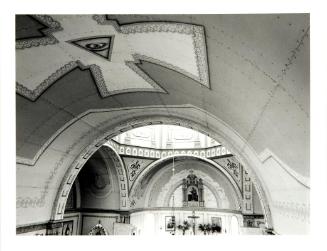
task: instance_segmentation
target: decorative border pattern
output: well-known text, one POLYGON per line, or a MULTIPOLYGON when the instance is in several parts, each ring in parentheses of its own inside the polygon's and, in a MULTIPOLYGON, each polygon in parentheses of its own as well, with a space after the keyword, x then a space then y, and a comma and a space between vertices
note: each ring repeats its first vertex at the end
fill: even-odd
MULTIPOLYGON (((98 127, 102 134, 96 134, 99 133, 92 128, 88 131, 70 146, 63 156, 59 159, 51 169, 51 173, 45 182, 45 186, 39 198, 37 197, 32 198, 28 197, 18 197, 16 201, 18 207, 27 207, 25 201, 26 201, 33 206, 43 207, 45 205, 44 201, 46 196, 49 192, 49 185, 54 178, 58 170, 62 165, 65 159, 76 146, 82 141, 87 139, 92 143, 82 151, 68 169, 57 192, 57 196, 53 204, 53 208, 51 214, 51 219, 62 219, 61 215, 56 214, 57 210, 62 202, 59 198, 64 191, 65 182, 74 168, 78 168, 84 164, 88 156, 92 155, 98 148, 113 137, 121 133, 137 127, 148 125, 165 124, 177 125, 193 129, 219 140, 219 142, 228 143, 222 135, 216 133, 200 124, 194 122, 195 120, 178 117, 178 113, 174 113, 168 118, 165 114, 161 114, 163 107, 159 106, 146 107, 151 111, 146 114, 154 116, 149 119, 135 117, 135 113, 138 109, 143 111, 144 107, 134 107, 132 112, 128 115, 133 115, 133 118, 123 120, 113 130, 111 126, 107 126, 105 122, 100 123, 98 127)), ((55 139, 65 130, 77 121, 90 114, 95 113, 108 112, 122 110, 128 110, 133 108, 115 108, 110 109, 96 109, 85 112, 81 114, 74 119, 68 122, 61 128, 45 143, 41 149, 33 159, 25 159, 23 160, 30 163, 26 165, 34 165, 40 156, 55 139)), ((251 176, 253 184, 255 186, 263 205, 264 214, 266 218, 268 226, 272 226, 272 216, 267 196, 262 187, 261 183, 253 169, 248 166, 245 167, 251 176)), ((176 108, 193 109, 204 112, 203 110, 192 105, 179 105, 175 106, 169 106, 169 108, 176 108)), ((222 121, 215 117, 211 117, 214 118, 217 124, 230 130, 222 121)), ((23 162, 19 162, 24 158, 17 157, 17 163, 25 164, 23 162)), ((245 162, 241 154, 236 157, 245 162)), ((114 121, 117 118, 113 117, 114 121)))
POLYGON ((121 158, 123 162, 127 172, 127 176, 129 180, 129 188, 128 186, 129 190, 132 184, 141 172, 155 160, 151 159, 143 158, 138 158, 125 156, 121 156, 121 158))
POLYGON ((27 97, 33 101, 35 101, 37 98, 39 96, 49 87, 64 75, 71 71, 75 68, 79 66, 81 66, 80 62, 75 61, 71 61, 66 64, 60 68, 37 86, 33 91, 20 84, 17 81, 16 86, 16 92, 26 97, 27 97))
MULTIPOLYGON (((76 159, 72 165, 72 168, 68 171, 63 179, 62 187, 58 190, 63 192, 58 194, 54 204, 59 206, 53 208, 53 212, 55 216, 55 219, 60 219, 64 213, 65 207, 70 189, 73 185, 75 179, 79 173, 85 162, 90 158, 94 151, 87 151, 83 156, 82 160, 76 159)), ((107 146, 105 149, 114 163, 118 175, 120 194, 120 207, 122 210, 127 208, 128 188, 128 182, 125 170, 123 164, 114 150, 107 146)), ((99 147, 103 144, 99 144, 98 147, 99 147)))
POLYGON ((226 147, 222 146, 223 145, 208 148, 188 149, 161 149, 151 148, 136 146, 132 146, 121 144, 113 140, 109 140, 103 145, 108 145, 114 148, 120 155, 124 155, 138 157, 144 157, 148 158, 157 159, 163 158, 174 155, 186 155, 197 156, 205 158, 226 157, 233 155, 226 147))
POLYGON ((149 83, 155 88, 159 85, 155 82, 136 65, 140 63, 140 61, 145 61, 162 66, 166 68, 171 69, 184 75, 201 83, 201 79, 196 76, 178 67, 160 60, 154 58, 139 54, 133 54, 134 61, 126 61, 126 65, 129 67, 145 80, 145 81, 149 83))
MULTIPOLYGON (((138 23, 120 26, 116 21, 106 19, 105 15, 94 15, 93 18, 99 25, 112 25, 117 32, 124 34, 159 32, 168 32, 192 35, 198 73, 199 77, 196 76, 176 66, 154 58, 138 54, 132 54, 134 61, 126 61, 125 64, 145 81, 153 87, 153 89, 145 88, 133 88, 116 91, 108 91, 106 84, 99 66, 94 64, 85 66, 79 61, 73 61, 69 62, 52 74, 42 82, 33 90, 29 89, 17 82, 16 85, 16 92, 34 101, 49 87, 66 74, 75 68, 80 67, 83 69, 90 69, 93 75, 95 83, 97 86, 100 93, 103 98, 120 93, 125 93, 139 91, 155 92, 164 93, 169 93, 137 66, 141 60, 150 62, 175 71, 195 80, 210 89, 208 66, 204 27, 190 24, 180 23, 150 22, 138 23)), ((59 23, 55 21, 49 16, 37 16, 48 25, 54 28, 47 30, 47 34, 62 29, 59 23)), ((49 35, 52 39, 46 44, 53 44, 59 42, 53 36, 49 35)), ((41 44, 34 45, 35 41, 32 40, 23 41, 25 42, 31 41, 34 43, 26 45, 24 48, 28 48, 32 46, 37 46, 41 44)), ((18 46, 16 42, 16 48, 18 46)))
MULTIPOLYGON (((177 123, 175 117, 171 118, 167 118, 166 115, 162 116, 159 115, 159 119, 155 121, 140 122, 138 119, 132 119, 128 120, 128 123, 120 123, 121 130, 117 130, 114 134, 109 134, 103 133, 107 136, 103 136, 94 141, 94 145, 100 146, 105 143, 113 137, 123 132, 125 132, 134 128, 149 125, 161 124, 165 123, 167 124, 183 126, 189 128, 197 130, 202 133, 207 134, 206 129, 202 128, 198 126, 194 126, 194 122, 184 119, 179 118, 177 123)), ((33 166, 39 158, 48 147, 60 134, 71 126, 78 121, 89 115, 93 113, 105 112, 122 111, 131 109, 132 108, 121 107, 123 108, 99 109, 95 109, 87 111, 81 114, 64 124, 61 128, 57 130, 55 134, 50 137, 44 144, 32 159, 16 156, 16 163, 33 166)), ((198 110, 200 109, 191 105, 179 105, 177 106, 169 106, 171 108, 179 108, 194 109, 198 110)), ((166 109, 167 106, 150 106, 152 107, 147 107, 147 109, 166 109)), ((144 109, 144 107, 135 107, 132 109, 140 110, 144 109)), ((103 129, 108 131, 108 128, 103 129)), ((102 126, 105 123, 101 123, 102 126)), ((157 112, 156 116, 159 114, 157 112)))
POLYGON ((17 82, 16 85, 16 92, 23 96, 27 97, 32 101, 34 101, 48 88, 58 80, 68 73, 78 67, 83 70, 90 69, 91 72, 94 78, 94 80, 102 97, 108 96, 109 94, 100 68, 98 65, 94 64, 87 66, 83 65, 81 61, 77 60, 78 61, 71 61, 69 62, 52 74, 40 84, 32 91, 24 86, 17 82))
MULTIPOLYGON (((158 120, 152 119, 147 122, 136 119, 131 119, 119 125, 123 129, 117 130, 117 133, 99 137, 94 135, 98 133, 92 128, 84 135, 71 145, 65 154, 57 161, 52 169, 51 174, 45 182, 45 186, 41 193, 40 197, 17 197, 16 202, 16 208, 40 207, 44 207, 46 196, 48 193, 49 185, 66 158, 74 147, 87 138, 90 139, 96 138, 90 146, 90 147, 81 153, 79 159, 76 159, 72 164, 69 170, 67 171, 60 188, 55 201, 52 213, 53 218, 56 219, 61 216, 64 210, 66 195, 68 195, 70 187, 66 188, 66 182, 75 177, 71 175, 77 175, 78 171, 84 164, 87 160, 98 148, 120 132, 124 132, 133 128, 131 125, 136 125, 140 126, 144 125, 159 124, 166 123, 174 125, 178 125, 191 128, 195 128, 199 131, 205 133, 205 129, 194 125, 190 121, 183 119, 178 119, 177 123, 174 118, 163 117, 159 116, 158 120), (59 215, 56 213, 59 212, 59 215)), ((97 110, 92 110, 82 114, 77 118, 67 123, 62 129, 58 131, 58 134, 52 137, 46 144, 37 157, 32 160, 33 164, 28 160, 20 158, 17 159, 17 163, 24 164, 25 161, 29 165, 34 165, 38 158, 51 142, 65 129, 78 120, 91 113, 100 112, 97 110)), ((108 128, 102 128, 105 123, 105 121, 98 126, 104 130, 100 131, 108 131, 108 128)), ((196 107, 182 106, 182 107, 194 109, 196 107)), ((141 106, 136 109, 143 109, 141 106)), ((120 108, 114 110, 122 110, 120 108)), ((130 113, 134 115, 134 112, 130 113)), ((110 111, 113 109, 107 110, 110 111)))
MULTIPOLYGON (((125 64, 145 81, 153 87, 153 89, 143 88, 139 88, 127 89, 123 90, 123 92, 125 92, 131 91, 136 89, 139 90, 154 92, 169 93, 166 91, 158 84, 147 74, 136 65, 140 63, 140 60, 146 60, 147 57, 143 55, 135 54, 133 54, 134 61, 125 61, 125 64)), ((114 93, 116 92, 112 92, 110 93, 114 93)), ((122 91, 118 91, 121 92, 122 92, 122 91)))
MULTIPOLYGON (((141 172, 133 184, 130 190, 130 199, 132 203, 131 207, 136 205, 134 197, 138 199, 144 194, 144 190, 145 189, 141 188, 141 184, 145 182, 141 181, 157 166, 164 162, 170 158, 174 156, 170 156, 170 157, 163 158, 152 163, 145 169, 141 172)), ((242 192, 237 185, 237 184, 233 178, 225 168, 224 168, 215 162, 207 158, 203 158, 198 156, 190 156, 176 155, 175 157, 174 155, 175 160, 181 159, 185 159, 189 158, 192 159, 196 159, 204 162, 215 167, 222 172, 225 177, 227 178, 233 187, 237 195, 237 199, 235 201, 235 205, 238 205, 241 210, 242 204, 241 206, 242 200, 242 192)), ((150 201, 150 199, 146 198, 145 201, 150 201)), ((219 191, 219 188, 215 190, 219 191)))
POLYGON ((58 31, 63 30, 60 23, 54 20, 51 16, 47 15, 32 15, 35 19, 43 24, 48 27, 48 28, 42 31, 46 36, 45 37, 28 39, 23 39, 16 41, 16 49, 22 49, 40 46, 41 45, 46 46, 44 45, 49 45, 54 44, 60 42, 51 34, 54 32, 58 31))
POLYGON ((222 157, 211 159, 219 165, 223 167, 233 178, 237 184, 241 192, 242 190, 243 192, 243 179, 242 181, 243 173, 243 167, 236 159, 230 158, 223 158, 222 160, 223 155, 222 157), (226 161, 227 159, 227 163, 222 161, 226 161))
MULTIPOLYGON (((85 133, 85 134, 78 138, 78 140, 71 144, 65 153, 61 157, 54 165, 51 169, 50 174, 46 181, 39 197, 17 197, 16 202, 16 208, 25 207, 44 207, 47 194, 48 194, 50 184, 54 178, 67 157, 73 149, 85 139, 89 139, 90 140, 97 137, 98 132, 92 128, 85 133)), ((80 169, 92 154, 93 152, 87 149, 81 153, 80 158, 74 161, 65 175, 61 184, 54 204, 58 207, 52 209, 59 212, 59 215, 63 215, 68 194, 73 182, 77 175, 80 169), (68 187, 65 186, 68 185, 68 187)), ((97 150, 102 144, 94 146, 97 150)), ((76 120, 72 121, 75 122, 76 120)))
POLYGON ((189 73, 185 74, 185 71, 173 65, 157 60, 149 58, 148 59, 157 61, 157 63, 166 67, 174 70, 194 79, 210 89, 207 55, 204 27, 198 25, 182 23, 156 22, 147 22, 119 25, 116 21, 108 19, 105 15, 94 15, 93 18, 98 24, 103 25, 112 25, 119 32, 125 34, 143 33, 156 32, 163 32, 178 33, 183 34, 192 35, 193 39, 193 44, 196 57, 196 61, 199 77, 197 77, 189 73))
POLYGON ((242 168, 243 170, 243 210, 242 210, 244 214, 253 214, 253 187, 252 182, 250 176, 248 172, 242 168))
POLYGON ((118 156, 112 149, 108 147, 107 150, 108 153, 114 163, 114 165, 116 169, 118 175, 120 192, 120 207, 121 209, 125 209, 129 206, 127 205, 128 193, 128 181, 125 170, 122 163, 123 163, 118 156))
POLYGON ((283 215, 289 218, 291 218, 305 222, 309 223, 310 221, 310 205, 308 205, 304 203, 291 202, 283 201, 273 201, 272 206, 272 207, 277 209, 279 214, 283 215))

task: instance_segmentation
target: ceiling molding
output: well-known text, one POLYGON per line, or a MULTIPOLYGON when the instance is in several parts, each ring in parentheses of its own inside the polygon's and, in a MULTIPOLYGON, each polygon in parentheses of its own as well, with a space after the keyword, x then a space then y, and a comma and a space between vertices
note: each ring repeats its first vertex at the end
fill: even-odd
POLYGON ((46 31, 48 39, 51 32, 61 30, 47 42, 42 42, 44 38, 32 40, 16 41, 16 48, 29 48, 33 50, 17 50, 16 54, 18 63, 16 67, 17 75, 16 92, 32 101, 36 100, 44 91, 61 78, 77 67, 90 70, 93 75, 102 98, 122 93, 139 92, 151 92, 168 93, 137 65, 143 60, 175 71, 198 82, 198 83, 210 89, 206 44, 205 40, 204 27, 192 24, 168 22, 150 22, 130 24, 121 26, 114 20, 108 20, 103 16, 96 15, 92 17, 85 15, 77 17, 87 24, 84 32, 70 33, 71 26, 65 30, 68 22, 66 18, 58 16, 61 24, 49 16, 34 16, 46 22, 51 27, 55 27, 46 31), (114 47, 112 42, 109 49, 110 61, 99 54, 77 45, 71 42, 81 40, 84 33, 93 35, 84 37, 90 39, 108 37, 114 37, 118 41, 114 47), (165 47, 159 50, 158 43, 162 38, 166 38, 165 47), (53 44, 48 49, 32 48, 42 44, 53 44), (168 47, 168 36, 174 41, 172 47, 168 47), (33 57, 38 57, 34 64, 27 64, 33 57), (180 54, 176 55, 175 51, 168 48, 179 48, 180 54), (155 43, 143 44, 150 39, 154 39, 155 43), (100 25, 92 29, 94 20, 100 25), (136 38, 137 42, 134 45, 135 34, 143 34, 136 38), (52 63, 51 57, 56 57, 55 63, 52 63), (104 24, 108 26, 103 28, 104 24))
POLYGON ((297 172, 290 167, 284 162, 279 158, 278 158, 276 154, 271 151, 271 150, 267 148, 259 154, 259 158, 263 164, 269 159, 271 158, 278 163, 280 167, 284 170, 294 179, 302 185, 307 188, 310 189, 310 178, 302 175, 297 172))
POLYGON ((33 16, 30 16, 43 25, 49 27, 41 31, 45 36, 44 37, 34 38, 28 38, 20 39, 16 41, 16 49, 23 49, 40 46, 41 45, 46 46, 44 45, 49 45, 54 44, 60 42, 51 34, 55 32, 62 30, 62 28, 59 22, 55 21, 51 16, 47 15, 31 15, 33 16))
POLYGON ((199 82, 206 87, 210 88, 208 67, 207 52, 204 27, 203 26, 185 23, 175 22, 148 22, 134 23, 119 25, 117 21, 113 19, 109 19, 104 15, 94 15, 93 18, 98 24, 103 25, 113 25, 117 31, 126 34, 144 33, 155 32, 167 32, 184 34, 193 35, 193 43, 196 57, 196 61, 198 70, 199 77, 196 76, 187 72, 182 69, 175 66, 153 58, 144 56, 146 57, 143 60, 158 64, 181 73, 199 82))

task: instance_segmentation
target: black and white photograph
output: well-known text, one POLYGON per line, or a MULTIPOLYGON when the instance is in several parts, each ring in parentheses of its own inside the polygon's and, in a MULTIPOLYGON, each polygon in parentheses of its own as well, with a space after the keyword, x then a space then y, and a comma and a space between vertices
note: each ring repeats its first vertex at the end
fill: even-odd
MULTIPOLYGON (((67 12, 43 10, 10 11, 14 26, 10 27, 15 39, 6 41, 14 44, 10 62, 14 76, 7 83, 14 97, 7 107, 13 120, 11 127, 15 136, 6 140, 13 149, 12 154, 11 174, 3 174, 3 179, 14 177, 10 184, 14 192, 7 196, 14 219, 11 223, 13 238, 24 236, 40 239, 55 235, 58 240, 66 235, 86 236, 92 241, 94 235, 102 235, 101 240, 118 236, 132 238, 163 238, 167 240, 189 238, 216 241, 247 237, 277 239, 281 236, 304 236, 303 242, 314 233, 318 208, 323 212, 325 200, 318 193, 323 191, 325 170, 320 173, 316 169, 323 168, 324 162, 312 157, 323 151, 325 131, 321 133, 319 143, 312 143, 324 122, 325 107, 317 111, 315 102, 325 101, 311 96, 320 88, 314 75, 317 63, 310 56, 316 52, 311 35, 317 33, 315 14, 308 8, 280 11, 277 7, 267 11, 239 11, 235 8, 228 11, 203 12, 175 11, 111 11, 107 8, 91 13, 71 10, 67 12), (318 117, 319 123, 311 119, 311 113, 318 117)), ((324 219, 319 225, 324 226, 324 219)))
POLYGON ((73 217, 79 227, 76 234, 89 233, 94 226, 88 220, 93 219, 95 225, 99 219, 109 235, 115 233, 115 227, 135 228, 137 235, 163 235, 176 234, 179 230, 169 226, 165 214, 174 214, 177 226, 187 221, 190 226, 186 234, 201 234, 200 224, 210 224, 212 216, 221 218, 222 234, 247 235, 306 234, 309 228, 310 174, 309 156, 310 68, 310 15, 306 13, 291 14, 241 14, 119 15, 16 15, 16 82, 17 226, 17 234, 38 234, 38 230, 50 235, 59 234, 65 217, 73 217), (123 213, 127 221, 119 222, 123 213), (82 216, 92 214, 93 218, 82 216))

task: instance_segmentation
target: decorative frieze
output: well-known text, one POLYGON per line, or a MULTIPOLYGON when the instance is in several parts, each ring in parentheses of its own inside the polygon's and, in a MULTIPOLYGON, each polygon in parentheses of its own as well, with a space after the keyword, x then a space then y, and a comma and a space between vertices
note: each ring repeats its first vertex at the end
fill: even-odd
POLYGON ((41 45, 46 46, 44 45, 49 45, 53 44, 58 43, 58 40, 51 34, 55 32, 62 30, 61 24, 53 19, 51 16, 47 15, 33 15, 33 18, 44 25, 48 27, 47 28, 42 30, 42 33, 46 35, 42 37, 33 38, 21 39, 16 41, 16 49, 22 49, 40 46, 41 45))
POLYGON ((243 213, 248 214, 253 214, 253 195, 252 191, 253 187, 251 179, 247 171, 245 170, 243 170, 243 209, 243 213))
POLYGON ((113 162, 117 172, 119 178, 120 198, 120 205, 121 209, 125 209, 128 208, 127 202, 128 196, 128 181, 126 178, 126 172, 123 166, 123 165, 115 152, 110 148, 108 148, 108 152, 113 162))
POLYGON ((124 155, 157 159, 168 157, 173 155, 190 155, 205 158, 225 157, 232 154, 226 147, 222 146, 217 146, 208 148, 188 149, 161 149, 151 148, 121 144, 113 140, 109 140, 106 144, 107 144, 114 148, 120 155, 124 155))
POLYGON ((104 15, 96 15, 92 18, 88 15, 52 16, 40 15, 34 15, 34 18, 48 27, 44 32, 46 36, 39 38, 24 39, 16 41, 16 48, 25 50, 17 50, 17 60, 30 61, 28 57, 33 58, 33 54, 39 53, 39 59, 32 64, 18 65, 16 70, 21 77, 17 78, 16 92, 34 101, 48 88, 58 80, 80 65, 90 69, 102 97, 106 97, 114 94, 135 91, 145 91, 167 93, 164 89, 137 66, 142 61, 147 61, 178 72, 193 79, 203 86, 210 88, 206 46, 204 26, 183 23, 163 22, 147 22, 124 25, 120 25, 114 20, 108 20, 104 15), (186 62, 178 60, 178 55, 169 47, 172 40, 182 53, 193 56, 186 62), (157 43, 151 43, 151 38, 155 41, 165 39, 168 35, 172 38, 161 44, 165 48, 166 54, 158 53, 157 43), (123 50, 112 45, 113 38, 128 44, 128 50, 123 50), (52 44, 50 51, 38 48, 26 52, 27 48, 52 44), (83 31, 79 31, 81 27, 75 27, 76 32, 73 34, 68 32, 72 27, 83 22, 83 31), (113 62, 109 60, 112 52, 121 55, 113 62), (56 65, 47 65, 54 53, 56 57, 56 65), (137 36, 145 42, 131 42, 137 36), (91 32, 94 36, 85 38, 84 35, 91 32), (117 77, 113 81, 111 73, 116 73, 117 77), (73 58, 79 58, 80 62, 75 61, 69 62, 73 58), (59 35, 51 34, 59 30, 61 31, 59 35), (80 50, 73 49, 72 46, 77 46, 80 50), (85 50, 93 53, 84 54, 85 50), (98 59, 99 54, 103 60, 98 59), (119 51, 111 51, 115 48, 119 51), (118 62, 119 67, 115 66, 118 62))
POLYGON ((273 201, 272 206, 274 207, 273 208, 277 209, 277 213, 282 215, 288 218, 291 218, 296 219, 300 221, 309 223, 310 219, 310 208, 309 204, 293 202, 285 201, 273 201))
POLYGON ((104 15, 94 15, 93 18, 98 24, 103 25, 112 25, 117 31, 127 35, 131 34, 142 33, 151 33, 155 32, 166 33, 176 33, 188 35, 192 35, 194 50, 195 57, 197 69, 197 76, 191 74, 184 70, 180 68, 162 61, 156 60, 159 64, 163 65, 196 80, 206 87, 210 88, 209 80, 209 76, 207 60, 207 54, 206 47, 205 34, 204 27, 197 25, 182 23, 160 22, 149 22, 128 24, 122 25, 118 25, 114 20, 110 20, 104 15))
POLYGON ((242 166, 234 156, 233 156, 226 158, 222 158, 214 159, 215 162, 226 169, 236 182, 240 190, 243 191, 242 181, 243 177, 243 168, 242 166))

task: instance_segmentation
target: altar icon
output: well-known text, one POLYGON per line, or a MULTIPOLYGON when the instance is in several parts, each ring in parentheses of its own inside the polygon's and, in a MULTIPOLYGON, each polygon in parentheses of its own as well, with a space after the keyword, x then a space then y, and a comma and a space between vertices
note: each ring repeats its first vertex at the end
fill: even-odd
POLYGON ((165 230, 168 231, 174 231, 175 229, 175 216, 166 216, 165 219, 165 230))
POLYGON ((193 170, 190 170, 190 174, 185 178, 183 179, 182 183, 183 183, 182 187, 183 195, 183 206, 186 207, 204 207, 203 188, 203 183, 202 179, 197 177, 193 172, 193 170))
POLYGON ((191 189, 189 191, 188 197, 188 201, 198 201, 198 193, 196 188, 195 187, 191 187, 191 189))

